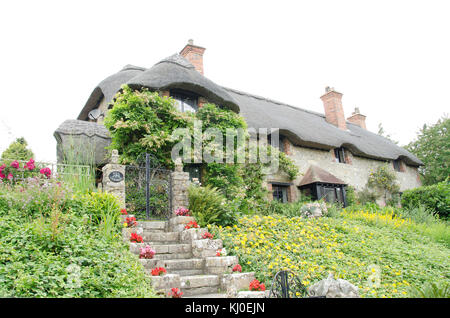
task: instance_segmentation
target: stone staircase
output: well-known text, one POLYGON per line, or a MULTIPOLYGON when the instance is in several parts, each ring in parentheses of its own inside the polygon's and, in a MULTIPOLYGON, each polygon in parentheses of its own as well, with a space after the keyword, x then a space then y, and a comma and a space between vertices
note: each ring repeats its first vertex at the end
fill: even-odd
POLYGON ((176 216, 167 221, 140 221, 135 228, 123 228, 123 239, 128 242, 132 253, 139 255, 141 246, 149 245, 157 252, 152 259, 139 259, 146 271, 151 278, 153 287, 167 297, 172 288, 179 288, 183 293, 183 297, 209 297, 213 298, 222 297, 235 297, 239 290, 248 289, 250 282, 255 278, 254 273, 246 273, 232 272, 232 268, 238 263, 238 258, 234 256, 216 256, 217 250, 223 248, 223 242, 219 239, 202 239, 202 235, 208 231, 204 228, 190 229, 185 229, 186 224, 195 219, 193 217, 181 216, 176 216), (163 267, 167 270, 167 274, 160 276, 151 276, 151 270, 157 267, 163 267), (143 243, 130 243, 131 233, 136 233, 143 237, 143 243))

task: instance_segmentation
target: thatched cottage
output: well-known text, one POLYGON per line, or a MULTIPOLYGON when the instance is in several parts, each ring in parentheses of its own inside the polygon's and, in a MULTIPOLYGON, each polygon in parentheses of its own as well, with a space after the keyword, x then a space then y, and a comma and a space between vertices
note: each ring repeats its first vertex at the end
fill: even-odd
MULTIPOLYGON (((321 99, 324 106, 324 114, 292 106, 276 101, 218 85, 203 75, 203 56, 205 49, 190 42, 178 53, 160 61, 150 68, 146 68, 128 65, 118 72, 102 80, 91 94, 76 120, 67 120, 54 132, 58 143, 58 159, 61 160, 63 145, 69 142, 77 142, 84 145, 90 141, 95 152, 95 165, 100 166, 106 163, 104 147, 109 144, 109 135, 102 122, 112 100, 122 84, 127 84, 133 88, 147 87, 165 96, 173 96, 181 111, 195 111, 208 101, 229 108, 243 115, 250 128, 278 128, 280 139, 279 148, 295 161, 301 173, 296 180, 290 180, 282 173, 267 176, 267 185, 272 194, 271 198, 283 201, 295 201, 302 192, 317 198, 325 197, 329 201, 345 201, 345 185, 351 185, 359 191, 366 185, 370 171, 388 162, 397 175, 400 185, 400 191, 421 185, 417 168, 423 164, 417 157, 385 138, 367 130, 364 116, 356 108, 350 117, 345 118, 342 102, 342 94, 331 88, 327 87, 321 99)), ((197 177, 200 170, 186 165, 193 177, 197 177)))

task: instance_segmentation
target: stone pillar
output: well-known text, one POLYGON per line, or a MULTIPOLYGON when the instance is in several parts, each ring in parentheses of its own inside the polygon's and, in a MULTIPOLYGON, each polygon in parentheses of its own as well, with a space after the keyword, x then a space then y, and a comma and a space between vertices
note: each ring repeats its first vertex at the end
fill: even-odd
POLYGON ((111 161, 102 168, 103 177, 102 180, 102 187, 104 192, 110 193, 116 196, 120 202, 121 208, 125 208, 125 166, 118 163, 119 159, 118 150, 112 150, 111 161))
POLYGON ((189 173, 183 171, 183 166, 181 162, 181 159, 177 159, 175 166, 175 171, 171 173, 172 200, 171 204, 172 208, 171 212, 173 217, 175 214, 175 210, 181 207, 187 208, 189 206, 188 195, 189 177, 189 173))

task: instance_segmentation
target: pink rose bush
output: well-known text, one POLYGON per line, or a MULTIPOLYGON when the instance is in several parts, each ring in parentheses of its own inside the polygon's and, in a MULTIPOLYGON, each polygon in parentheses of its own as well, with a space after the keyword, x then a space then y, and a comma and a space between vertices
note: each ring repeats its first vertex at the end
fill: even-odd
POLYGON ((38 172, 36 166, 34 159, 30 158, 28 162, 23 163, 23 165, 17 160, 13 161, 9 164, 4 163, 0 165, 0 183, 15 183, 19 180, 23 180, 29 177, 43 176, 50 180, 52 173, 51 169, 47 167, 43 168, 38 172))

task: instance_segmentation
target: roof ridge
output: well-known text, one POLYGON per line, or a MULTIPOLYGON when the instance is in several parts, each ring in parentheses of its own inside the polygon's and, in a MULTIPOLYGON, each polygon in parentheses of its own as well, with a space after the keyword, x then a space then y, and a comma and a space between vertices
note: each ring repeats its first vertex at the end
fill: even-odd
POLYGON ((226 90, 228 90, 238 94, 247 96, 262 100, 263 100, 276 104, 292 108, 292 109, 301 111, 313 114, 313 115, 317 115, 325 118, 325 115, 321 113, 295 106, 281 102, 268 98, 248 93, 234 89, 222 86, 220 86, 226 90))

